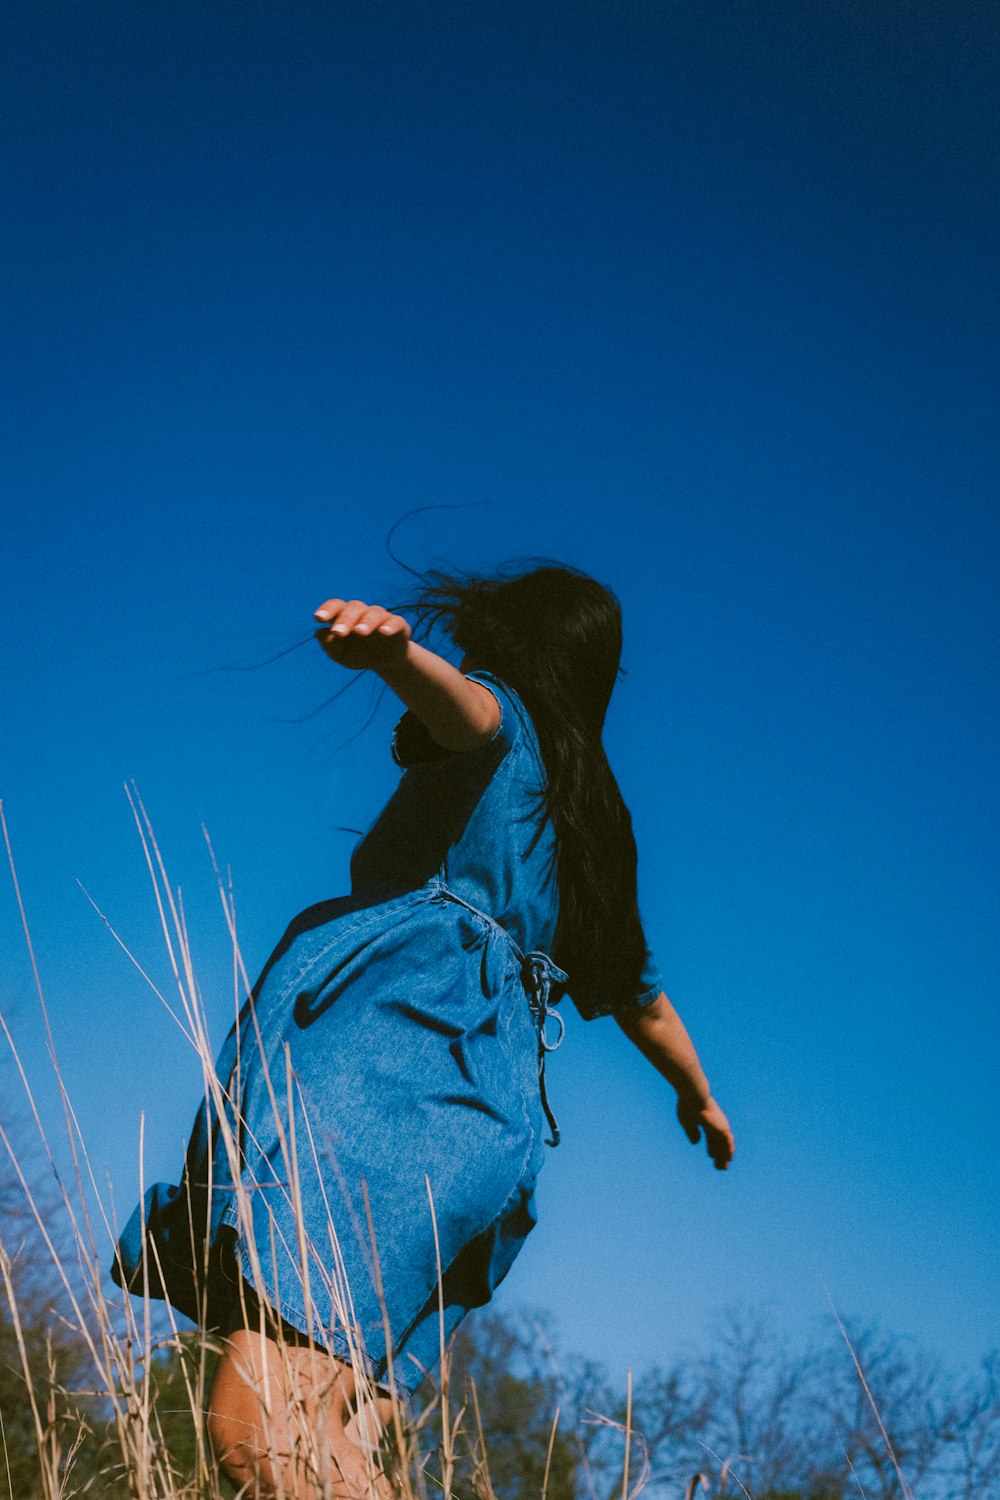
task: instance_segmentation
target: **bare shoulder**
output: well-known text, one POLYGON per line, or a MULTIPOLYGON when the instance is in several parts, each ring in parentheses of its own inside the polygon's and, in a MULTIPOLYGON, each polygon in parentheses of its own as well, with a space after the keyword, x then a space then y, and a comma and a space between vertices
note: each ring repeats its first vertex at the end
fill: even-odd
POLYGON ((488 742, 499 729, 501 721, 501 709, 497 696, 488 686, 466 677, 466 683, 469 689, 473 690, 472 702, 475 706, 477 733, 483 743, 488 742))

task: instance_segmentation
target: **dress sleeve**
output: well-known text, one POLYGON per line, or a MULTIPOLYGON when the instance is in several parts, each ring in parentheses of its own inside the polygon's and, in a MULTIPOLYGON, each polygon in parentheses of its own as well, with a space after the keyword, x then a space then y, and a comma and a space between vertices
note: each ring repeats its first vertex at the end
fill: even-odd
POLYGON ((624 996, 595 996, 575 991, 571 980, 566 989, 582 1018, 588 1020, 609 1016, 627 1015, 652 1004, 665 989, 663 977, 655 956, 647 941, 645 961, 640 975, 639 986, 633 994, 624 996))
POLYGON ((647 943, 646 948, 646 956, 640 978, 640 988, 625 1001, 614 1005, 612 1014, 628 1013, 652 1004, 665 989, 663 977, 655 956, 647 943))
POLYGON ((499 763, 514 744, 521 727, 518 701, 511 689, 494 674, 483 669, 476 669, 464 675, 486 687, 497 700, 500 711, 500 722, 491 739, 471 750, 457 751, 446 749, 435 742, 424 724, 410 708, 406 710, 395 726, 391 746, 391 754, 397 765, 404 769, 427 762, 478 759, 499 763))

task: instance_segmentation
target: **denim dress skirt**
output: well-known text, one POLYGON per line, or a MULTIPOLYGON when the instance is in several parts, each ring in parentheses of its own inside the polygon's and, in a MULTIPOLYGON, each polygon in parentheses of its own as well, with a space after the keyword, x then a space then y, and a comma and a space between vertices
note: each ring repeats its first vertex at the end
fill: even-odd
POLYGON ((442 1345, 469 1309, 488 1302, 536 1223, 535 1190, 546 1142, 558 1139, 544 1091, 543 1052, 553 1044, 554 1003, 571 981, 551 958, 558 912, 554 834, 543 809, 544 767, 532 721, 518 695, 490 671, 470 671, 500 702, 501 722, 491 742, 467 753, 440 750, 409 710, 396 725, 391 753, 404 772, 396 791, 353 850, 350 893, 312 906, 291 923, 242 1009, 206 1081, 179 1184, 152 1185, 120 1236, 112 1276, 129 1291, 163 1298, 206 1329, 225 1328, 243 1278, 283 1321, 405 1396, 437 1365, 442 1345))

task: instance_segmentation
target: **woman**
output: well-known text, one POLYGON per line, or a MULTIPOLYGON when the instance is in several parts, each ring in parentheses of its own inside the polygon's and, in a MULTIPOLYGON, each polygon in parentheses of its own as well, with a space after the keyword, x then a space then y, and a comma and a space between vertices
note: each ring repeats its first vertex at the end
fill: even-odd
POLYGON ((414 607, 425 630, 442 621, 464 655, 458 668, 418 642, 404 616, 357 600, 329 599, 315 611, 317 640, 341 668, 375 671, 407 707, 393 734, 392 755, 404 772, 397 790, 352 852, 351 893, 310 908, 292 921, 225 1043, 194 1130, 180 1187, 152 1187, 120 1239, 116 1277, 131 1290, 148 1290, 227 1338, 210 1399, 209 1434, 224 1470, 258 1494, 318 1495, 324 1482, 345 1495, 362 1494, 371 1475, 350 1417, 374 1383, 378 1418, 388 1421, 393 1397, 414 1391, 467 1310, 488 1301, 535 1224, 534 1189, 547 1140, 556 1145, 559 1132, 545 1091, 544 1056, 556 1041, 554 1003, 567 991, 585 1018, 608 1015, 676 1089, 679 1123, 722 1170, 732 1159, 734 1139, 645 941, 636 899, 636 850, 630 821, 600 739, 621 655, 621 609, 610 590, 577 569, 549 564, 483 578, 431 574, 414 607), (291 1409, 303 1414, 313 1456, 296 1458, 291 1409))

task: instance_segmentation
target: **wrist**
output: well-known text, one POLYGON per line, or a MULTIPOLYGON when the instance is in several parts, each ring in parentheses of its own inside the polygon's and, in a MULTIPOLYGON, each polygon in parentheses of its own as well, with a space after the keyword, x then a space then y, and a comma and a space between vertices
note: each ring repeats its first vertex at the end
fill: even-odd
POLYGON ((684 1106, 700 1113, 706 1109, 712 1102, 711 1089, 707 1078, 703 1076, 700 1080, 685 1079, 675 1085, 679 1102, 684 1106))
POLYGON ((412 669, 415 650, 421 649, 408 637, 399 653, 391 660, 373 667, 374 672, 391 687, 403 676, 412 669))

